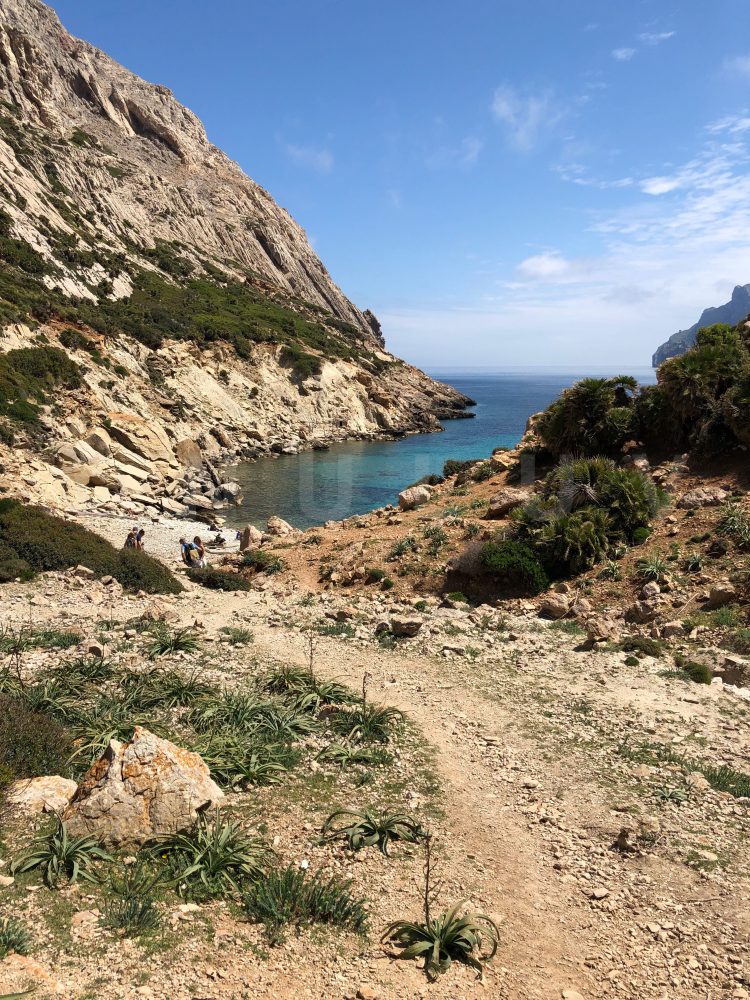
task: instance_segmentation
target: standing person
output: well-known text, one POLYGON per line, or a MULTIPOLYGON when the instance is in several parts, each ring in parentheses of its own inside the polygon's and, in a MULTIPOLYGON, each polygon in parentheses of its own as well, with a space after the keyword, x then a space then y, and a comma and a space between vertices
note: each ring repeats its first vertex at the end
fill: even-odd
POLYGON ((124 544, 124 548, 129 549, 136 548, 137 544, 136 542, 138 530, 137 526, 132 527, 127 536, 124 544))
POLYGON ((142 528, 138 530, 136 537, 135 544, 136 548, 142 551, 144 548, 144 543, 145 529, 142 528))
POLYGON ((201 539, 199 536, 195 536, 193 542, 197 556, 197 564, 198 568, 204 568, 206 564, 205 553, 205 549, 201 539))

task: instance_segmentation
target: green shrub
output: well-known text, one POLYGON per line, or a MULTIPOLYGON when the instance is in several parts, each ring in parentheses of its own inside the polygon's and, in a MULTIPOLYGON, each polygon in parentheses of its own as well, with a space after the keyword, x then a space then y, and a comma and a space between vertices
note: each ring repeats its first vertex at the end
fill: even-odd
POLYGON ((214 569, 213 567, 207 567, 203 569, 190 569, 187 573, 189 579, 210 589, 226 591, 248 591, 252 589, 251 584, 248 580, 236 573, 214 569))
POLYGON ((454 591, 446 595, 447 598, 455 602, 465 603, 469 603, 468 598, 462 592, 458 591, 454 591))
POLYGON ((61 349, 54 347, 38 347, 11 350, 0 354, 0 413, 19 423, 35 423, 38 419, 38 405, 45 402, 50 391, 60 388, 69 389, 77 388, 81 384, 80 369, 61 349))
POLYGON ((367 570, 366 582, 370 583, 381 582, 386 576, 386 572, 380 568, 374 567, 367 570))
POLYGON ((260 549, 254 549, 245 552, 243 556, 243 566, 252 568, 258 573, 264 572, 268 574, 274 574, 286 570, 286 565, 281 557, 271 551, 260 549))
POLYGON ((539 418, 536 428, 546 447, 556 458, 567 453, 614 456, 619 454, 625 441, 632 436, 634 424, 634 411, 633 402, 638 382, 627 376, 605 379, 586 378, 565 391, 539 418))
POLYGON ((62 725, 48 715, 30 711, 20 700, 0 695, 0 796, 2 792, 2 785, 18 779, 50 775, 67 775, 69 771, 67 760, 72 750, 72 736, 62 725))
POLYGON ((448 478, 465 471, 476 465, 481 459, 458 460, 450 459, 443 464, 443 478, 448 478))
POLYGON ((490 462, 482 462, 472 473, 472 479, 476 482, 483 482, 488 480, 496 474, 496 471, 490 462))
POLYGON ((634 545, 639 545, 645 543, 652 533, 651 529, 647 527, 641 527, 635 529, 632 536, 632 541, 634 545))
MULTIPOLYGON (((19 921, 8 917, 0 917, 0 962, 9 954, 28 955, 31 949, 31 935, 19 921)), ((21 997, 24 994, 16 994, 21 997)), ((11 994, 9 1000, 13 999, 11 994)))
POLYGON ((685 663, 682 669, 692 682, 704 684, 711 684, 713 675, 709 667, 706 664, 690 661, 685 663))
POLYGON ((519 594, 538 594, 549 586, 549 580, 547 574, 532 550, 526 545, 513 539, 485 543, 481 550, 481 564, 489 572, 501 578, 504 587, 519 594))
POLYGON ((16 559, 27 564, 35 572, 66 569, 79 565, 87 566, 98 576, 112 575, 127 590, 141 590, 151 593, 178 593, 183 589, 172 574, 162 563, 140 551, 129 549, 117 550, 107 541, 84 527, 50 514, 40 508, 25 505, 13 500, 0 500, 0 548, 14 553, 16 559))
POLYGON ((625 652, 634 653, 640 656, 650 656, 656 658, 661 656, 663 649, 663 643, 658 640, 643 636, 632 636, 627 638, 620 643, 620 649, 625 652))
POLYGON ((319 871, 310 877, 303 871, 291 865, 283 870, 270 872, 263 880, 256 883, 245 896, 243 906, 248 917, 265 925, 265 933, 271 943, 277 944, 284 940, 284 928, 288 926, 303 927, 318 923, 332 925, 362 933, 367 929, 368 920, 364 901, 352 894, 350 881, 343 881, 335 876, 325 879, 319 871))

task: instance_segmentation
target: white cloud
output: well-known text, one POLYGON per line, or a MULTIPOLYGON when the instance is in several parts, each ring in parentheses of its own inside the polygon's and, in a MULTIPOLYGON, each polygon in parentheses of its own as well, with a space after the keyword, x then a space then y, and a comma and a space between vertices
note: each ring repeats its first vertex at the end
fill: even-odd
POLYGON ((732 74, 741 76, 746 78, 750 78, 750 54, 728 57, 724 60, 723 65, 724 70, 732 74))
POLYGON ((711 123, 707 127, 707 131, 714 134, 725 132, 732 134, 738 134, 750 130, 750 114, 746 111, 739 114, 730 115, 711 123))
POLYGON ((612 50, 612 57, 618 61, 630 61, 636 53, 636 48, 623 47, 612 50))
POLYGON ((519 91, 508 85, 502 85, 495 90, 491 106, 492 113, 496 120, 505 126, 511 143, 520 150, 527 151, 534 147, 542 134, 554 128, 563 119, 565 112, 556 102, 551 91, 542 91, 532 93, 519 91))
POLYGON ((425 160, 427 166, 434 169, 456 166, 466 168, 473 166, 477 161, 485 143, 479 138, 472 136, 468 136, 455 146, 443 146, 430 153, 425 160))
POLYGON ((668 193, 678 189, 681 185, 680 179, 676 177, 660 177, 656 176, 642 180, 639 185, 641 190, 646 194, 656 196, 668 193))
POLYGON ((527 258, 518 265, 518 271, 523 278, 534 280, 538 279, 545 280, 553 280, 561 278, 569 274, 571 269, 571 264, 557 251, 547 251, 527 258))
POLYGON ((598 365, 647 364, 654 349, 672 333, 695 322, 704 308, 728 300, 734 284, 750 282, 750 141, 743 143, 741 133, 733 134, 731 143, 722 141, 737 121, 729 116, 718 131, 715 122, 706 145, 692 159, 632 186, 626 207, 591 219, 587 233, 576 234, 576 240, 595 241, 585 256, 573 256, 563 248, 543 249, 485 282, 485 297, 473 306, 379 311, 391 346, 417 363, 432 365, 578 365, 581 372, 598 365), (669 200, 653 196, 670 191, 669 200), (456 348, 457 333, 460 337, 460 354, 456 348))
POLYGON ((327 174, 332 171, 334 164, 333 154, 328 149, 320 149, 310 146, 301 146, 290 143, 283 143, 284 150, 289 158, 298 165, 310 168, 322 174, 327 174))
POLYGON ((642 33, 638 36, 640 41, 649 46, 656 46, 673 37, 677 33, 674 31, 669 31, 665 32, 646 32, 642 33))

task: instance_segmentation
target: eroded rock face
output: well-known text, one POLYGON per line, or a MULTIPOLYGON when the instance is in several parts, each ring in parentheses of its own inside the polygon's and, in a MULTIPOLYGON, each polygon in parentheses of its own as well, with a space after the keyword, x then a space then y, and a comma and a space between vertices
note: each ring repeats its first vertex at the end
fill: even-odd
POLYGON ((277 537, 285 537, 299 533, 293 526, 284 520, 277 516, 273 516, 267 520, 267 530, 268 534, 277 537))
POLYGON ((408 488, 400 493, 398 498, 399 508, 403 511, 408 511, 420 506, 429 501, 431 497, 431 490, 426 486, 420 485, 408 488))
POLYGON ((199 755, 181 748, 137 725, 132 740, 125 744, 112 740, 104 754, 84 776, 62 818, 72 836, 97 835, 107 848, 136 847, 153 837, 177 832, 189 828, 203 809, 221 805, 224 795, 210 777, 208 768, 199 755))

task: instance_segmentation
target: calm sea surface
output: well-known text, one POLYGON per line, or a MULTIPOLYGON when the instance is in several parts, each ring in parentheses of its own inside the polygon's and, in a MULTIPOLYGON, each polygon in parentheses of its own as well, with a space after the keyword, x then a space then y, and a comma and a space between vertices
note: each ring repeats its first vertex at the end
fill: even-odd
POLYGON ((244 503, 227 515, 230 526, 252 523, 261 526, 274 513, 301 529, 361 513, 397 501, 398 492, 427 474, 440 473, 446 459, 487 458, 495 447, 513 447, 522 436, 528 416, 545 408, 565 388, 584 375, 605 376, 632 374, 643 383, 654 383, 653 369, 604 370, 544 369, 527 370, 430 371, 433 376, 452 385, 476 401, 473 419, 445 421, 443 433, 418 435, 395 441, 346 443, 333 446, 327 451, 309 451, 297 455, 266 458, 227 469, 227 475, 243 485, 244 503))

